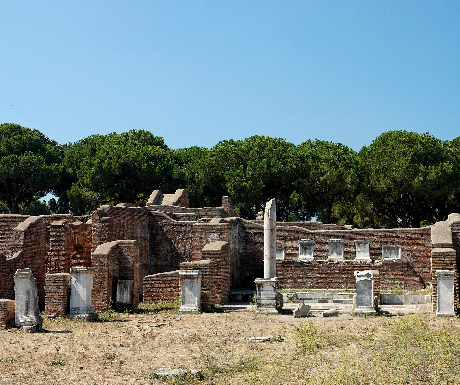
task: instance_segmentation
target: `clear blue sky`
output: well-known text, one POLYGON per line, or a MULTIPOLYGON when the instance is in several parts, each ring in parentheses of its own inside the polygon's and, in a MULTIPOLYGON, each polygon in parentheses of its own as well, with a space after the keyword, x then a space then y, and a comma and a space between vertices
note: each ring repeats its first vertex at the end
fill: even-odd
POLYGON ((41 1, 0 0, 0 122, 15 123, 38 130, 60 143, 74 142, 90 135, 144 128, 162 137, 170 148, 181 148, 196 145, 210 147, 225 139, 243 139, 252 135, 264 135, 284 138, 295 144, 315 138, 341 143, 358 150, 387 130, 425 131, 443 140, 452 139, 460 135, 460 1, 307 1, 172 1, 65 1, 41 1))

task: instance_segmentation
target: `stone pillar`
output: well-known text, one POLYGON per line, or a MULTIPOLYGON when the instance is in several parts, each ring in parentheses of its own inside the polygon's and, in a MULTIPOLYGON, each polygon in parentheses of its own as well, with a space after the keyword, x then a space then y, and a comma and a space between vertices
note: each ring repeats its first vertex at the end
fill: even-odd
POLYGON ((436 270, 437 290, 437 298, 436 315, 441 316, 455 316, 454 300, 455 298, 454 294, 455 282, 455 272, 447 270, 436 270))
POLYGON ((276 275, 276 205, 274 197, 267 203, 265 208, 264 225, 264 278, 267 279, 274 278, 276 275))
POLYGON ((197 312, 201 311, 201 272, 198 270, 180 270, 179 273, 181 285, 181 306, 179 311, 185 313, 193 312, 197 312))
POLYGON ((71 277, 70 311, 70 315, 72 318, 86 321, 95 321, 98 317, 92 305, 92 292, 94 268, 92 267, 74 267, 70 269, 71 277))
POLYGON ((338 261, 343 261, 344 257, 343 258, 344 241, 341 239, 329 239, 328 244, 329 253, 328 260, 335 262, 338 261))
POLYGON ((375 296, 374 276, 375 272, 373 271, 367 270, 365 271, 355 271, 354 273, 356 281, 356 304, 354 314, 375 314, 377 313, 375 309, 376 305, 374 296, 375 296))
POLYGON ((371 262, 370 254, 369 249, 370 241, 368 240, 354 240, 355 244, 356 252, 355 261, 364 262, 371 262))
POLYGON ((310 239, 300 239, 299 242, 299 258, 298 256, 299 261, 313 261, 314 259, 314 240, 310 239))
POLYGON ((37 289, 35 280, 30 269, 26 268, 27 269, 18 269, 15 274, 14 278, 15 288, 15 326, 31 332, 37 332, 41 330, 43 321, 39 309, 37 289))

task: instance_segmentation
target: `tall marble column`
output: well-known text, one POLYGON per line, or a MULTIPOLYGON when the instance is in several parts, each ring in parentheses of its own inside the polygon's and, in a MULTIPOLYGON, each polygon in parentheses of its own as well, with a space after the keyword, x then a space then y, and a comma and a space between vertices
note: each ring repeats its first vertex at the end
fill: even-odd
POLYGON ((274 197, 267 203, 265 208, 264 223, 264 279, 276 278, 276 205, 274 197))
POLYGON ((264 219, 264 278, 258 278, 255 280, 257 292, 257 311, 267 313, 276 313, 282 311, 283 302, 281 293, 277 290, 278 286, 278 281, 276 277, 276 208, 275 199, 271 199, 266 205, 264 219))

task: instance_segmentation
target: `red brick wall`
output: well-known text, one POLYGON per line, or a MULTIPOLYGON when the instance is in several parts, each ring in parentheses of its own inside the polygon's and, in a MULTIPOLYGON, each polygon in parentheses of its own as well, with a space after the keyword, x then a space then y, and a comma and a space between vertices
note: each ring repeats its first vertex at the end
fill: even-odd
POLYGON ((14 299, 14 276, 16 269, 29 268, 32 272, 36 282, 40 306, 44 308, 45 298, 44 284, 45 270, 46 227, 43 220, 39 217, 15 216, 1 216, 0 220, 1 225, 2 243, 2 247, 5 254, 0 255, 0 298, 14 299), (14 228, 7 228, 12 225, 16 225, 14 228), (19 219, 23 220, 16 226, 19 219), (4 250, 7 246, 11 251, 4 250))
POLYGON ((0 299, 0 330, 5 329, 14 325, 15 311, 15 304, 14 300, 2 299, 0 299))
POLYGON ((401 289, 420 290, 424 288, 424 283, 421 277, 417 276, 413 269, 408 262, 391 262, 387 261, 374 264, 368 263, 339 262, 319 261, 311 262, 287 261, 277 261, 277 275, 281 288, 288 289, 300 289, 304 288, 325 289, 355 289, 355 282, 354 271, 373 270, 379 271, 380 277, 380 284, 382 289, 401 289))
POLYGON ((41 216, 45 221, 47 229, 46 268, 46 273, 69 273, 71 267, 81 266, 86 267, 91 267, 91 225, 83 223, 69 215, 63 215, 41 216))
POLYGON ((95 269, 93 281, 93 292, 92 299, 94 309, 98 311, 104 311, 110 306, 114 306, 116 302, 116 285, 118 279, 129 280, 133 280, 133 308, 137 308, 139 301, 139 251, 137 242, 132 240, 124 240, 109 242, 101 245, 92 253, 92 265, 95 269))
POLYGON ((57 273, 55 274, 46 274, 45 286, 46 298, 45 314, 50 318, 65 316, 69 311, 70 287, 71 275, 67 273, 57 273))
POLYGON ((117 271, 117 252, 118 246, 117 241, 101 244, 92 254, 92 265, 95 269, 93 280, 92 302, 93 306, 96 311, 104 311, 113 306, 115 300, 114 296, 115 296, 114 288, 116 289, 115 283, 117 271))
POLYGON ((149 231, 150 235, 149 246, 149 262, 148 271, 150 275, 179 269, 180 263, 191 260, 193 248, 192 244, 194 235, 193 228, 193 222, 181 222, 173 220, 164 213, 156 212, 152 212, 151 220, 149 224, 149 231))
POLYGON ((229 242, 219 241, 207 243, 202 251, 202 260, 211 260, 215 262, 215 300, 216 304, 224 304, 228 302, 231 284, 231 254, 229 242))
POLYGON ((12 238, 14 230, 19 224, 26 220, 30 216, 22 215, 4 214, 0 214, 0 253, 6 256, 7 258, 13 256, 18 250, 16 246, 17 245, 13 245, 13 238, 12 238))
POLYGON ((114 207, 108 206, 102 206, 94 212, 91 218, 92 228, 92 247, 93 253, 100 244, 120 240, 136 240, 138 243, 140 264, 139 273, 139 282, 141 282, 143 277, 147 274, 149 245, 149 211, 143 207, 124 207, 122 205, 114 207))
POLYGON ((143 283, 144 301, 150 301, 154 302, 163 301, 173 301, 180 298, 181 294, 179 273, 179 269, 175 271, 166 272, 145 276, 143 283))
MULTIPOLYGON (((299 247, 299 239, 309 238, 315 240, 314 255, 316 261, 326 260, 328 256, 328 240, 332 238, 344 239, 344 259, 349 260, 354 259, 356 250, 354 240, 365 239, 370 240, 370 258, 375 261, 381 261, 382 251, 382 245, 400 245, 403 263, 397 262, 393 263, 385 262, 379 271, 383 270, 382 285, 413 287, 422 287, 426 283, 431 283, 430 259, 431 255, 431 232, 429 227, 418 229, 352 229, 312 230, 295 226, 285 226, 281 223, 277 223, 277 248, 284 248, 286 261, 294 261, 298 259, 299 247)), ((261 277, 263 273, 263 226, 250 223, 243 222, 246 232, 244 239, 244 248, 241 260, 243 269, 249 272, 257 274, 261 277)), ((324 267, 324 263, 310 268, 301 264, 296 265, 302 270, 297 273, 299 279, 310 271, 317 271, 320 276, 322 271, 340 275, 342 271, 348 271, 349 267, 324 267)), ((292 265, 284 265, 277 262, 277 277, 286 277, 293 274, 282 269, 292 265)), ((348 285, 351 281, 345 280, 344 285, 348 285)), ((331 278, 331 282, 337 282, 336 278, 331 278)), ((318 288, 325 283, 319 282, 318 288)), ((312 282, 304 278, 305 282, 312 282)), ((343 277, 349 277, 348 273, 343 277)), ((360 269, 359 264, 356 270, 360 269)))
POLYGON ((459 304, 459 293, 458 276, 456 259, 457 259, 455 250, 447 248, 436 248, 432 250, 432 262, 431 266, 432 284, 432 307, 433 311, 436 311, 437 303, 437 283, 436 270, 449 270, 455 272, 454 283, 454 312, 457 312, 459 304))

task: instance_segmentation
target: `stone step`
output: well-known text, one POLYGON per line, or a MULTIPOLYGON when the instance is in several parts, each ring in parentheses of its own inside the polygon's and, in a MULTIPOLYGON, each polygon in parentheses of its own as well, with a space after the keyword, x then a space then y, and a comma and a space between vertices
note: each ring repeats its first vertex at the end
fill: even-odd
POLYGON ((353 304, 355 293, 325 292, 294 292, 290 293, 283 293, 283 302, 295 302, 318 303, 334 303, 353 304))
MULTIPOLYGON (((355 293, 322 292, 293 292, 291 293, 283 293, 283 302, 294 302, 317 303, 334 303, 353 304, 355 293)), ((380 295, 380 303, 383 305, 410 305, 427 304, 431 303, 431 294, 413 294, 409 293, 405 294, 396 294, 384 293, 380 295)))

